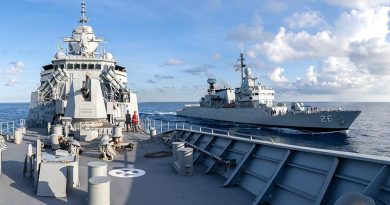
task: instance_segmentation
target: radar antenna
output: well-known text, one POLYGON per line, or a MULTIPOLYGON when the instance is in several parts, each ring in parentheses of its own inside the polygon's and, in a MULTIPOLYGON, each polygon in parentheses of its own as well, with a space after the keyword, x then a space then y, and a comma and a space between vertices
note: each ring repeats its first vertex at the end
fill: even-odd
POLYGON ((82 14, 80 18, 79 19, 79 23, 82 23, 84 26, 88 21, 88 19, 86 15, 86 5, 85 0, 83 0, 81 4, 81 14, 82 14))
POLYGON ((235 67, 235 71, 241 70, 241 86, 244 79, 244 70, 247 65, 245 64, 245 60, 243 52, 241 50, 240 54, 240 58, 237 59, 238 62, 236 63, 235 67))
POLYGON ((209 88, 208 90, 209 94, 210 94, 215 91, 215 86, 214 86, 217 82, 218 81, 214 78, 209 78, 207 81, 208 85, 209 83, 209 88))

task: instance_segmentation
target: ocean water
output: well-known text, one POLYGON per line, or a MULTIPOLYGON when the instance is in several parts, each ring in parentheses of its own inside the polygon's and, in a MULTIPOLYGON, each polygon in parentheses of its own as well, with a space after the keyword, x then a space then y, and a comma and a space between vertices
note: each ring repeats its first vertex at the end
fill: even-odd
POLYGON ((310 105, 325 109, 330 108, 343 108, 353 110, 362 110, 361 114, 352 125, 347 133, 342 133, 338 132, 332 133, 312 133, 304 132, 292 129, 282 128, 271 128, 249 125, 192 118, 188 118, 176 116, 175 111, 183 107, 186 103, 140 103, 139 106, 141 118, 148 118, 152 120, 159 120, 182 123, 182 122, 203 127, 207 127, 232 131, 235 132, 254 135, 261 139, 269 141, 270 137, 275 142, 311 147, 345 151, 384 156, 390 156, 390 103, 330 103, 305 103, 305 105, 310 105))
MULTIPOLYGON (((224 130, 252 135, 256 136, 260 139, 269 140, 270 138, 275 142, 334 150, 339 150, 366 154, 370 154, 384 156, 390 156, 390 103, 304 103, 307 105, 314 105, 320 108, 345 108, 357 110, 362 110, 362 113, 352 125, 347 133, 310 133, 299 131, 293 129, 277 128, 269 128, 250 125, 191 118, 176 116, 175 111, 183 107, 187 103, 183 102, 165 103, 148 103, 139 103, 140 117, 152 120, 158 120, 181 123, 183 122, 188 124, 224 130)), ((0 122, 15 120, 17 122, 22 118, 27 119, 29 103, 0 103, 0 122)))

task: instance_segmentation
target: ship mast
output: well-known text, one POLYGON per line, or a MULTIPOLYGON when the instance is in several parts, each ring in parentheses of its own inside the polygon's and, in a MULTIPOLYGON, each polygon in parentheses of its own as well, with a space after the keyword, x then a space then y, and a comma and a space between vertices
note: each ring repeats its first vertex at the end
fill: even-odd
POLYGON ((243 52, 240 52, 240 58, 237 59, 238 63, 238 64, 235 65, 236 71, 241 70, 241 86, 244 79, 244 68, 246 67, 245 60, 243 52))
POLYGON ((83 0, 81 4, 81 14, 82 14, 80 18, 79 19, 79 23, 82 23, 84 26, 88 21, 88 19, 86 15, 86 5, 85 0, 83 0))

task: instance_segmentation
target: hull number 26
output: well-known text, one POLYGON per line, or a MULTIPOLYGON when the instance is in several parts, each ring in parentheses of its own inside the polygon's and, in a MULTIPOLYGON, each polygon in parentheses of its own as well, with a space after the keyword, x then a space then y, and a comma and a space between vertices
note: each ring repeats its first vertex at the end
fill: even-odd
POLYGON ((333 116, 331 115, 323 116, 325 115, 321 116, 321 122, 324 123, 329 123, 333 122, 333 116))

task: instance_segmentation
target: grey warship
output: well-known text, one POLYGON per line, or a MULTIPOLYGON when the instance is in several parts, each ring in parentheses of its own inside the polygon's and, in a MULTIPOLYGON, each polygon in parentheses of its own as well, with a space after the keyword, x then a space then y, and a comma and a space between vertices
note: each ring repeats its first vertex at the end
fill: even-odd
POLYGON ((88 42, 98 41, 91 34, 92 29, 86 25, 86 6, 83 0, 80 23, 69 40, 70 46, 74 46, 68 54, 61 53, 41 72, 41 87, 32 94, 28 123, 23 121, 0 122, 0 204, 61 205, 65 204, 80 205, 164 204, 175 205, 219 204, 230 205, 244 204, 263 205, 284 205, 288 204, 311 205, 330 204, 343 205, 356 203, 386 205, 390 203, 390 158, 386 157, 310 148, 257 140, 256 138, 243 138, 231 133, 223 134, 215 132, 211 128, 196 129, 183 123, 171 122, 152 123, 146 119, 140 119, 140 132, 123 132, 124 124, 123 115, 128 111, 137 111, 136 95, 124 86, 126 79, 109 73, 125 76, 124 68, 117 66, 115 61, 104 51, 106 58, 96 54, 88 42))
POLYGON ((257 78, 252 76, 251 68, 246 65, 243 53, 241 51, 236 68, 241 71, 241 87, 234 89, 228 88, 220 89, 216 89, 215 85, 217 81, 213 78, 208 79, 209 88, 207 95, 201 98, 200 104, 185 105, 183 109, 176 111, 177 115, 188 117, 202 118, 221 121, 228 121, 238 123, 252 124, 262 126, 288 128, 310 131, 328 132, 335 131, 347 131, 356 118, 360 115, 361 111, 337 110, 327 110, 319 109, 314 106, 306 106, 301 102, 291 103, 290 110, 286 103, 274 103, 275 90, 264 85, 256 83, 257 78))
POLYGON ((40 86, 31 95, 29 114, 27 121, 27 125, 33 127, 45 127, 49 123, 53 124, 62 121, 62 119, 71 119, 71 123, 76 126, 81 126, 97 130, 101 133, 107 126, 125 118, 127 111, 133 113, 138 112, 137 97, 136 93, 127 88, 127 70, 125 67, 118 65, 113 54, 101 48, 100 44, 105 41, 101 38, 96 37, 93 28, 87 24, 89 20, 86 15, 86 7, 83 1, 81 14, 83 15, 79 18, 79 24, 72 32, 71 37, 64 38, 64 42, 68 44, 68 48, 65 52, 59 47, 52 60, 51 64, 44 65, 40 74, 40 86))

